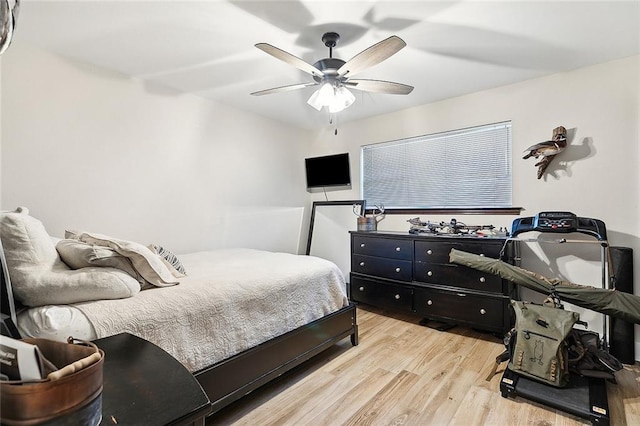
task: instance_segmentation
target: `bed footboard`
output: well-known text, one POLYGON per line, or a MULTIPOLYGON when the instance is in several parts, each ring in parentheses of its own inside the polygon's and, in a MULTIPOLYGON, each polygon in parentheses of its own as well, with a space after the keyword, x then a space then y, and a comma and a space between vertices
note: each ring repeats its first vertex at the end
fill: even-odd
POLYGON ((358 330, 356 320, 356 309, 354 303, 338 311, 241 353, 219 363, 194 373, 212 403, 212 414, 275 378, 297 366, 343 339, 350 336, 353 345, 358 345, 358 330))

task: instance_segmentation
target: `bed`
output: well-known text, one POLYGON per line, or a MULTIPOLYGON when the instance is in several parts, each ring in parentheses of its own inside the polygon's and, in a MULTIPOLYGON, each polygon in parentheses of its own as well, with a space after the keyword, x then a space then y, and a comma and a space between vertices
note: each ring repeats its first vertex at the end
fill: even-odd
POLYGON ((178 359, 199 381, 212 402, 212 414, 349 336, 352 344, 357 346, 358 336, 355 306, 348 301, 343 275, 334 263, 315 257, 246 249, 232 249, 193 253, 177 256, 162 247, 142 245, 93 233, 68 231, 65 239, 55 240, 48 235, 41 222, 29 215, 27 209, 19 209, 14 212, 1 213, 2 304, 3 334, 64 340, 68 336, 92 340, 126 331, 154 343, 178 359), (91 252, 91 260, 75 254, 78 247, 91 252))

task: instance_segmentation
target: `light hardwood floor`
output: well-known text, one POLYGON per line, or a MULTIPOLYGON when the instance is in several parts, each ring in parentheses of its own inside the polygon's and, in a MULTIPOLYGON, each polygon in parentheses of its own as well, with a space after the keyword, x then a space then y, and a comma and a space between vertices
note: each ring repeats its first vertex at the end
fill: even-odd
MULTIPOLYGON (((490 382, 485 380, 497 356, 505 348, 497 337, 461 327, 444 332, 418 325, 419 318, 394 315, 372 308, 357 308, 361 344, 353 348, 348 339, 230 406, 208 419, 207 425, 483 425, 577 425, 590 424, 586 420, 518 398, 502 398, 499 389, 500 374, 496 374, 490 382)), ((640 425, 640 368, 637 364, 617 373, 617 384, 607 384, 612 426, 640 425)))

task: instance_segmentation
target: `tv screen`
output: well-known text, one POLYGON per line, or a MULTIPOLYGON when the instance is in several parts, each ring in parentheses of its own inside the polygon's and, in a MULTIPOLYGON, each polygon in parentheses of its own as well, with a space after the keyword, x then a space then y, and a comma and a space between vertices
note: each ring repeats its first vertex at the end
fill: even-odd
POLYGON ((314 188, 332 186, 346 186, 351 185, 349 158, 349 153, 343 153, 334 155, 310 158, 306 158, 305 161, 307 188, 314 188))

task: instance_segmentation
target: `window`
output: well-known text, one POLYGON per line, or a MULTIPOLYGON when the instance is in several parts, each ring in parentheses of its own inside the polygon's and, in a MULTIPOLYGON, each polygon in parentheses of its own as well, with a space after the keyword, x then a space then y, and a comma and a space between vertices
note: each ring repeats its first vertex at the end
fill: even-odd
POLYGON ((361 146, 361 194, 368 206, 383 205, 386 210, 471 210, 512 209, 512 164, 511 121, 438 133, 382 143, 361 146))

